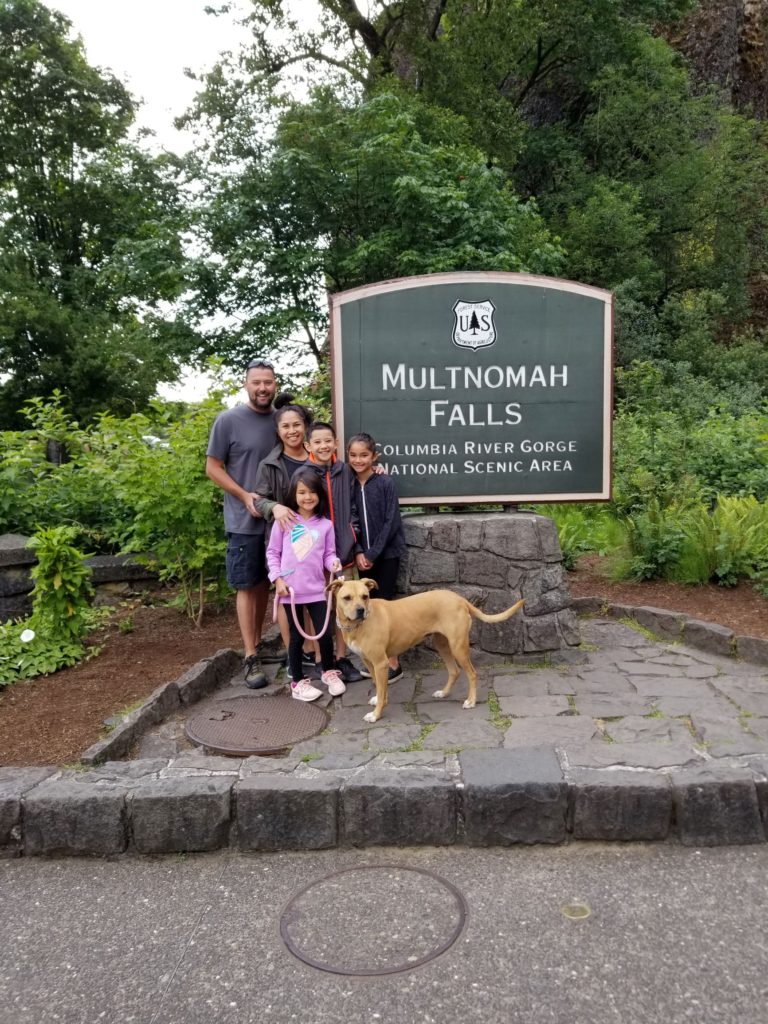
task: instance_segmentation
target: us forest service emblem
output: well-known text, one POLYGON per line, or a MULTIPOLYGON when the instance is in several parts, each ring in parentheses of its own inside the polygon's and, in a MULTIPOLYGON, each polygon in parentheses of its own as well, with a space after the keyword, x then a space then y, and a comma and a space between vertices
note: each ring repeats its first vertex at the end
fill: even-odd
POLYGON ((458 300, 453 307, 454 317, 454 325, 452 339, 455 344, 461 347, 476 349, 492 345, 496 339, 496 332, 493 317, 496 308, 491 300, 479 302, 469 302, 458 300))

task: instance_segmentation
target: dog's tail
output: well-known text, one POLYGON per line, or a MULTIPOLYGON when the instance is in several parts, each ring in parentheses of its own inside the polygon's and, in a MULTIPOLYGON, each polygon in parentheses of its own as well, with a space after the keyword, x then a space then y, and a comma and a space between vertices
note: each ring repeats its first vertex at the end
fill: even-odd
POLYGON ((506 610, 496 614, 487 614, 482 611, 467 601, 467 609, 473 617, 487 623, 496 623, 504 621, 512 617, 526 603, 524 598, 506 610))

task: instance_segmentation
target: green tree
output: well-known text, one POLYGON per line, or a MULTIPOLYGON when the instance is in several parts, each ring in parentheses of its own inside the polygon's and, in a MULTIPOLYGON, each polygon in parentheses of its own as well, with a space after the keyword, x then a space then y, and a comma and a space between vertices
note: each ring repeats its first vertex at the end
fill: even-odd
MULTIPOLYGON (((346 104, 326 90, 317 90, 309 102, 291 105, 279 118, 273 140, 235 168, 232 124, 222 125, 220 142, 234 159, 229 174, 220 165, 221 150, 208 168, 209 184, 200 223, 212 258, 200 266, 202 312, 224 309, 240 320, 227 336, 221 335, 216 344, 233 360, 253 352, 254 339, 267 349, 290 340, 322 361, 326 334, 325 291, 338 291, 381 279, 451 270, 494 269, 556 274, 563 263, 560 248, 545 226, 533 202, 521 202, 505 178, 468 140, 464 119, 400 92, 384 90, 362 102, 346 104)), ((241 111, 239 126, 249 132, 241 111)))
POLYGON ((69 20, 35 0, 4 0, 0 5, 0 256, 0 381, 0 427, 20 426, 23 402, 58 388, 77 417, 88 419, 102 408, 124 413, 146 405, 159 381, 177 378, 179 357, 191 354, 197 341, 180 317, 167 311, 186 285, 180 232, 186 223, 178 189, 176 160, 168 156, 152 156, 127 140, 136 105, 119 80, 87 63, 80 40, 71 38, 69 20))
MULTIPOLYGON (((320 23, 307 30, 289 0, 251 0, 252 46, 216 68, 201 96, 196 115, 218 120, 230 160, 260 161, 269 142, 261 128, 275 126, 296 82, 329 84, 347 108, 365 104, 384 90, 418 97, 430 108, 460 115, 461 139, 481 152, 488 167, 501 173, 518 197, 533 197, 551 233, 563 239, 565 275, 632 294, 633 315, 623 327, 627 351, 646 347, 643 339, 629 336, 634 324, 660 317, 668 297, 698 303, 698 291, 720 295, 723 309, 708 327, 722 340, 751 312, 765 266, 768 200, 768 153, 764 126, 734 112, 715 91, 693 90, 685 64, 659 32, 666 31, 695 5, 689 0, 504 0, 378 0, 364 6, 351 0, 319 0, 320 23)), ((655 336, 656 353, 665 355, 672 338, 663 332, 655 336)))

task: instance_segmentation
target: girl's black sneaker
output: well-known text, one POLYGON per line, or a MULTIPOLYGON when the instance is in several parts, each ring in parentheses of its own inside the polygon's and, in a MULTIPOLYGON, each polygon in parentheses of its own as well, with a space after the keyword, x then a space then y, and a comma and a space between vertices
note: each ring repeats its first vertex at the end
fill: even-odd
POLYGON ((337 658, 336 667, 340 672, 344 683, 360 681, 363 677, 362 673, 359 671, 348 657, 337 658))

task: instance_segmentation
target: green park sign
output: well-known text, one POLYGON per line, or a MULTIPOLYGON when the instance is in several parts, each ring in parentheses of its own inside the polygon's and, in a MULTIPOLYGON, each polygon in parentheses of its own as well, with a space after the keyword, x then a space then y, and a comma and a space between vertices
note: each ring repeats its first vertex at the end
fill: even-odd
POLYGON ((610 498, 612 339, 612 295, 607 291, 565 280, 504 272, 441 273, 383 282, 338 293, 330 297, 333 400, 340 443, 361 430, 372 434, 379 445, 381 461, 395 480, 402 502, 423 504, 537 501, 600 500, 610 498))

